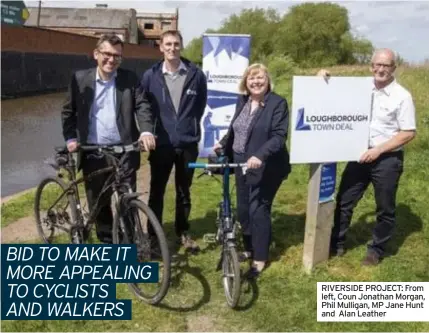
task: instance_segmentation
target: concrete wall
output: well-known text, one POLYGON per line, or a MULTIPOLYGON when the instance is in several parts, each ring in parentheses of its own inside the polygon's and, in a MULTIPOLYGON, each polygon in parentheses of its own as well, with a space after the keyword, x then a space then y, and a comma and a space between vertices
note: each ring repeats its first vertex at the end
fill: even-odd
POLYGON ((39 11, 39 7, 27 7, 31 15, 25 23, 25 27, 37 27, 80 34, 90 36, 96 37, 106 32, 114 32, 120 35, 123 40, 129 43, 138 44, 138 31, 136 19, 136 9, 130 9, 89 8, 59 8, 41 7, 40 22, 37 22, 39 11))
POLYGON ((108 33, 114 33, 120 37, 125 42, 130 39, 128 29, 121 29, 117 28, 117 29, 89 28, 74 28, 54 27, 51 27, 47 28, 43 28, 46 29, 53 30, 63 32, 75 34, 79 34, 92 37, 98 38, 102 35, 108 33))
POLYGON ((149 13, 137 13, 137 21, 138 27, 145 39, 153 39, 158 40, 163 31, 168 30, 178 30, 178 13, 174 14, 149 13), (146 29, 144 24, 152 24, 154 29, 146 29))
MULTIPOLYGON (((96 43, 96 38, 55 31, 36 28, 2 25, 1 44, 2 78, 1 82, 2 98, 8 98, 55 91, 60 91, 66 89, 71 76, 74 71, 95 66, 95 62, 91 56, 96 43)), ((124 50, 124 59, 121 67, 133 70, 139 75, 162 57, 159 50, 146 46, 131 44, 126 44, 124 50)))
POLYGON ((139 32, 137 24, 137 19, 136 17, 137 13, 135 9, 130 9, 131 15, 129 31, 129 42, 133 44, 138 44, 138 40, 139 32))

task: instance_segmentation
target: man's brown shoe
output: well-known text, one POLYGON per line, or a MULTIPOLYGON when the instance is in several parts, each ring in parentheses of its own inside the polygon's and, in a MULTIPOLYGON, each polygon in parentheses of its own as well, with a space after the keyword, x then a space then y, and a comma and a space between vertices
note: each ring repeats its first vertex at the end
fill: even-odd
POLYGON ((362 265, 367 266, 375 266, 379 264, 380 262, 380 257, 376 254, 371 252, 369 253, 368 253, 362 262, 362 265))

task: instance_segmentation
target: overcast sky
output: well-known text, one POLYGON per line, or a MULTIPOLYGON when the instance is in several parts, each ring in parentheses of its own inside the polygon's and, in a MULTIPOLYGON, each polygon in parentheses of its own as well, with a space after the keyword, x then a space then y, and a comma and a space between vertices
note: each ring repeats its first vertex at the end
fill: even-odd
MULTIPOLYGON (((353 32, 368 39, 377 47, 390 47, 399 53, 402 57, 411 62, 421 62, 425 59, 429 59, 429 1, 423 1, 333 1, 347 8, 353 32)), ((179 28, 183 34, 185 45, 193 38, 199 36, 209 28, 215 29, 221 26, 223 20, 233 13, 238 13, 244 8, 253 8, 257 6, 264 8, 272 7, 282 14, 286 12, 290 6, 297 4, 303 1, 230 1, 113 1, 101 1, 42 1, 42 6, 51 7, 95 7, 95 3, 107 3, 110 8, 134 8, 138 11, 147 12, 174 12, 175 8, 179 8, 179 28)), ((27 6, 37 6, 39 1, 25 1, 27 6)))

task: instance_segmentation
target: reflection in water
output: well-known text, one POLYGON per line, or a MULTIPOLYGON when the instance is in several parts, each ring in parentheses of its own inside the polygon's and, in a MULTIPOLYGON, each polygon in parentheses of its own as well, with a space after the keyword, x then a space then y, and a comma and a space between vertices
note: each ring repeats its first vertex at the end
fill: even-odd
POLYGON ((1 196, 3 197, 36 186, 43 177, 55 174, 53 169, 44 163, 45 159, 53 157, 53 147, 64 145, 61 127, 61 109, 66 93, 56 93, 47 95, 2 101, 1 106, 1 196))

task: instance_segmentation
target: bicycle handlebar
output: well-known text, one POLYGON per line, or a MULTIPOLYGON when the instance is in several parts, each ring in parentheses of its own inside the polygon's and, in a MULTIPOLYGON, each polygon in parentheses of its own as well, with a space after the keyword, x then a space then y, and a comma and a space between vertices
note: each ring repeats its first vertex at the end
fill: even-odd
POLYGON ((188 167, 191 168, 203 168, 207 169, 214 168, 235 168, 239 167, 243 168, 247 168, 247 164, 245 163, 212 163, 214 164, 206 163, 188 163, 188 167))
POLYGON ((95 151, 100 152, 105 152, 119 154, 134 151, 141 151, 141 147, 139 141, 136 141, 131 144, 127 145, 97 145, 79 146, 78 150, 79 149, 86 152, 91 152, 95 151))
POLYGON ((197 168, 202 168, 207 170, 217 168, 242 168, 242 173, 246 175, 247 167, 247 163, 188 163, 188 167, 196 169, 197 168))
MULTIPOLYGON (((139 151, 144 150, 140 145, 139 141, 136 141, 131 144, 127 145, 88 145, 78 146, 78 150, 74 152, 76 152, 79 150, 87 152, 101 152, 114 153, 118 154, 123 153, 134 151, 139 151)), ((53 149, 59 153, 69 153, 67 146, 57 146, 53 149)))

